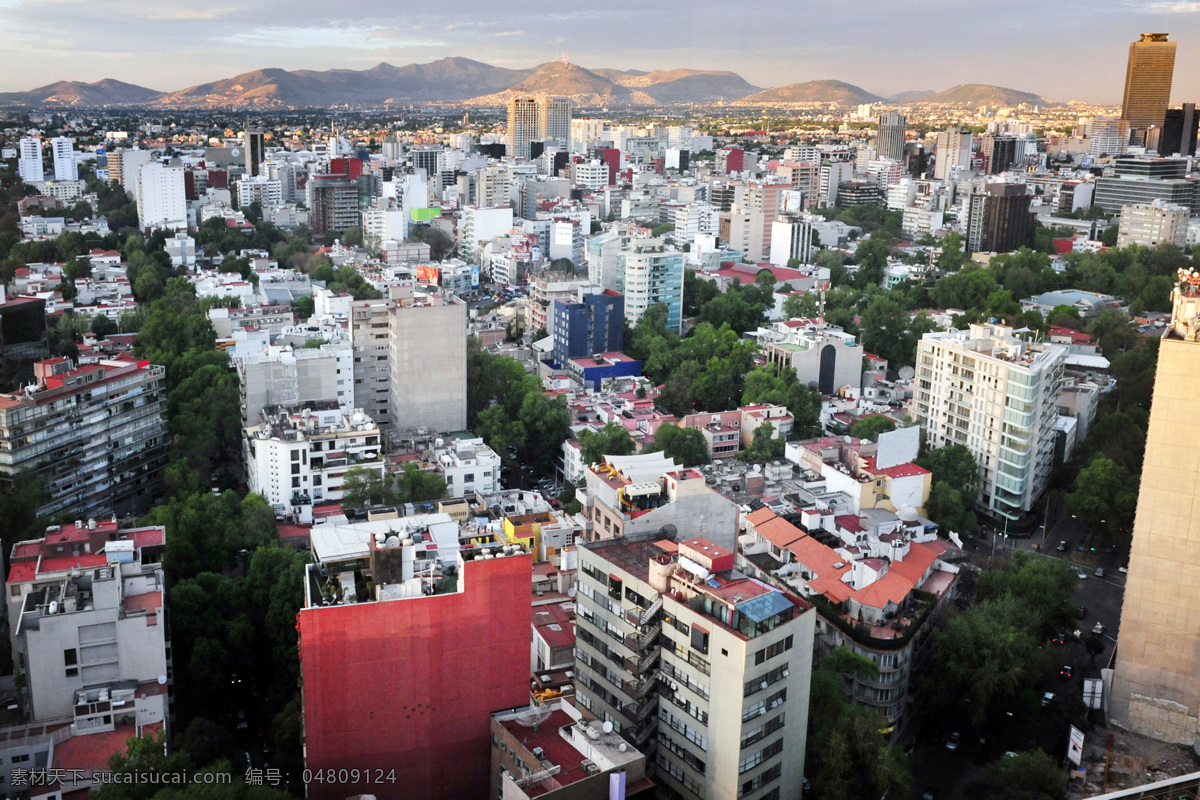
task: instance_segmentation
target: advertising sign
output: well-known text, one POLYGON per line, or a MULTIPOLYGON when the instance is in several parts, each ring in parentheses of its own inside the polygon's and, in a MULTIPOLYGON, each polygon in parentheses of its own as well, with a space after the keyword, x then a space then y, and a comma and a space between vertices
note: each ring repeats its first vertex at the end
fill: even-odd
POLYGON ((418 265, 416 268, 416 278, 418 283, 436 286, 440 284, 440 272, 439 267, 432 265, 418 265))
POLYGON ((471 284, 472 288, 478 288, 480 285, 480 269, 479 265, 472 265, 471 270, 471 284))
POLYGON ((1085 740, 1084 733, 1075 727, 1071 725, 1070 734, 1070 739, 1068 753, 1068 757, 1076 766, 1080 766, 1083 752, 1084 740, 1085 740))

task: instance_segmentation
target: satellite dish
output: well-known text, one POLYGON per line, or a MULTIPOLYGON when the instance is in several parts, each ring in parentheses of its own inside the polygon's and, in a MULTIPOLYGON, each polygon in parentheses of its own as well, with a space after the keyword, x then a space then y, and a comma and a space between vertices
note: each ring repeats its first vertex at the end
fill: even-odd
POLYGON ((231 156, 236 158, 241 155, 241 149, 234 147, 236 148, 231 148, 230 152, 231 156))
POLYGON ((606 720, 603 724, 602 728, 605 734, 613 732, 613 723, 606 720))
POLYGON ((164 674, 160 674, 157 679, 158 685, 165 685, 167 682, 167 676, 164 674))
POLYGON ((567 593, 568 597, 572 598, 576 597, 577 593, 577 589, 573 586, 568 589, 567 593))
POLYGON ((898 375, 901 380, 909 380, 913 378, 915 374, 913 367, 909 366, 902 366, 898 372, 898 375))
POLYGON ((535 728, 547 719, 548 719, 553 710, 544 706, 539 706, 531 705, 530 707, 516 714, 516 721, 523 726, 535 728))

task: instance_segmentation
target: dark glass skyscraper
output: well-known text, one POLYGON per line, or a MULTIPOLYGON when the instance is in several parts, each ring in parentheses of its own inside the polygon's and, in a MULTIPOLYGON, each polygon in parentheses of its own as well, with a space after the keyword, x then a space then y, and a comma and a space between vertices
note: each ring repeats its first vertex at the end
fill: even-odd
POLYGON ((1196 150, 1198 130, 1200 130, 1200 118, 1196 113, 1195 103, 1187 103, 1178 109, 1167 109, 1159 147, 1159 153, 1168 156, 1176 154, 1183 156, 1193 155, 1196 150))
POLYGON ((1144 137, 1145 130, 1152 127, 1162 128, 1169 103, 1177 43, 1167 41, 1168 33, 1142 33, 1139 41, 1130 44, 1127 72, 1122 110, 1122 119, 1127 120, 1132 130, 1144 137))

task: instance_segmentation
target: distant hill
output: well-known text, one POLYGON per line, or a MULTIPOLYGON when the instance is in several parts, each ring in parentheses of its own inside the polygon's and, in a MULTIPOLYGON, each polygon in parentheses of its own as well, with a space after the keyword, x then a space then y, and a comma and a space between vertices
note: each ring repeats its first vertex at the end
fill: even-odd
POLYGON ((661 104, 717 102, 731 102, 759 91, 760 87, 753 86, 734 72, 684 69, 677 69, 668 71, 657 70, 649 73, 638 71, 596 70, 595 72, 623 86, 641 89, 661 104))
POLYGON ((918 101, 930 97, 936 93, 932 90, 927 89, 925 90, 913 90, 902 92, 887 98, 888 102, 898 103, 918 101))
POLYGON ((974 106, 1014 106, 1022 104, 1039 105, 1053 105, 1054 101, 1035 94, 997 86, 978 84, 961 84, 948 90, 925 97, 918 102, 925 104, 950 104, 974 106))
POLYGON ((163 96, 158 102, 163 105, 243 106, 248 105, 289 106, 326 106, 347 103, 381 104, 396 103, 458 102, 484 91, 497 91, 524 80, 531 71, 505 69, 464 58, 448 58, 426 64, 411 64, 399 67, 384 63, 363 71, 336 69, 324 71, 268 69, 255 70, 223 80, 202 84, 163 96))
POLYGON ((105 79, 92 83, 72 81, 61 81, 24 92, 0 93, 0 104, 40 105, 44 104, 101 106, 106 105, 142 105, 152 102, 161 96, 161 92, 112 79, 105 79))
POLYGON ((321 107, 344 105, 398 105, 446 103, 476 105, 504 105, 513 93, 568 95, 577 106, 609 106, 620 107, 699 103, 730 102, 760 90, 733 72, 683 69, 653 71, 605 69, 592 70, 555 60, 530 69, 506 69, 459 56, 422 64, 395 66, 384 62, 365 70, 333 69, 322 71, 263 68, 169 92, 160 92, 108 79, 89 84, 65 81, 25 92, 0 93, 0 105, 154 105, 163 107, 258 108, 321 107))
POLYGON ((743 105, 759 105, 801 103, 836 103, 844 105, 853 105, 880 101, 884 99, 868 92, 860 87, 837 80, 816 80, 771 88, 742 98, 737 103, 743 105))

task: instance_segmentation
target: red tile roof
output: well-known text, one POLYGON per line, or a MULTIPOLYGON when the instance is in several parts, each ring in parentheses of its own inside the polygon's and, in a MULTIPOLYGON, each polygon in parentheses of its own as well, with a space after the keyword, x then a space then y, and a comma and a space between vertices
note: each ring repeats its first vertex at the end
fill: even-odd
POLYGON ((8 578, 8 584, 14 584, 33 580, 36 576, 37 572, 37 565, 36 561, 26 561, 12 564, 8 578))
POLYGON ((83 554, 79 556, 61 556, 53 558, 44 558, 41 562, 38 570, 38 574, 68 571, 74 569, 90 569, 104 566, 108 563, 106 554, 83 554))

